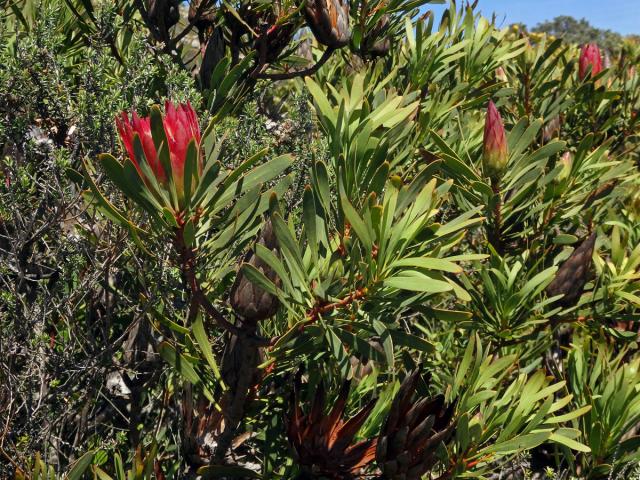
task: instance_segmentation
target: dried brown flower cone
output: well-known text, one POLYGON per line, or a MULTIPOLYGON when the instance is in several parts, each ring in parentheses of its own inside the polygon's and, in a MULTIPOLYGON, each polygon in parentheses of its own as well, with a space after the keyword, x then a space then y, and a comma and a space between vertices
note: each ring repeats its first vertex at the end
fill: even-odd
POLYGON ((575 305, 579 299, 585 285, 588 280, 596 238, 596 233, 592 232, 581 244, 562 265, 556 274, 555 278, 549 285, 546 290, 549 296, 564 295, 558 302, 561 306, 570 307, 575 305))
MULTIPOLYGON (((235 313, 248 323, 255 323, 270 317, 276 313, 280 303, 277 298, 251 282, 240 270, 232 287, 230 302, 235 313)), ((248 263, 261 272, 277 286, 281 285, 280 280, 276 274, 266 263, 256 256, 254 252, 250 252, 243 263, 248 263)), ((277 255, 278 251, 277 241, 270 218, 265 223, 258 242, 277 255)))
POLYGON ((558 136, 560 132, 561 126, 561 121, 559 116, 555 116, 544 126, 543 131, 543 138, 545 142, 549 142, 558 136))
POLYGON ((361 55, 366 58, 375 58, 385 56, 389 51, 391 47, 391 41, 390 37, 386 35, 389 25, 390 18, 388 14, 382 16, 375 26, 364 38, 361 45, 361 55))
POLYGON ((206 0, 189 0, 188 20, 198 29, 199 32, 203 33, 207 30, 212 29, 215 23, 216 11, 212 4, 207 6, 205 3, 210 3, 206 0))
POLYGON ((405 378, 394 400, 378 440, 376 460, 382 472, 382 478, 396 480, 418 480, 432 469, 437 461, 436 450, 440 443, 449 439, 455 427, 453 419, 454 404, 446 408, 443 395, 427 398, 412 399, 420 377, 420 370, 416 370, 405 378))
POLYGON ((368 417, 375 404, 374 399, 350 419, 345 421, 343 417, 350 388, 350 382, 345 382, 329 413, 324 413, 326 399, 323 385, 319 384, 310 411, 305 415, 300 407, 299 390, 299 381, 295 381, 292 397, 291 412, 286 423, 287 436, 290 444, 294 451, 296 460, 306 471, 332 479, 343 480, 354 478, 358 471, 369 464, 374 459, 377 440, 375 439, 361 441, 354 444, 353 439, 368 417))
POLYGON ((596 201, 601 199, 609 195, 617 185, 617 180, 612 180, 602 185, 592 192, 586 200, 584 208, 586 209, 592 206, 596 201))
POLYGON ((213 29, 213 32, 204 47, 204 52, 200 69, 199 74, 202 85, 205 89, 210 88, 211 77, 215 68, 225 55, 225 44, 223 36, 222 29, 218 27, 213 29))
POLYGON ((305 7, 305 15, 308 25, 319 43, 331 48, 340 48, 348 44, 351 37, 351 33, 349 25, 349 2, 346 0, 307 0, 305 7))
POLYGON ((148 0, 147 5, 147 13, 150 24, 151 22, 156 30, 155 34, 159 39, 164 40, 168 39, 169 35, 169 31, 173 26, 177 24, 180 18, 179 5, 180 4, 179 0, 148 0))

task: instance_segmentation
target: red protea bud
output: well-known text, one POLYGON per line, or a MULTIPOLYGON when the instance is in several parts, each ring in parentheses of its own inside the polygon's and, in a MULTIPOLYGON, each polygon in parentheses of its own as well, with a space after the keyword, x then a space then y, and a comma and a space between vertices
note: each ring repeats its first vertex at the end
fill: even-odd
MULTIPOLYGON (((201 139, 201 135, 197 117, 190 103, 175 106, 172 102, 165 102, 165 113, 162 119, 163 128, 166 137, 172 175, 179 198, 184 198, 184 171, 188 145, 193 139, 198 146, 201 139)), ((144 180, 145 175, 140 167, 134 151, 134 140, 137 135, 141 143, 145 159, 159 183, 166 186, 168 179, 158 155, 151 131, 151 117, 140 118, 134 111, 130 119, 127 112, 122 112, 120 117, 116 118, 116 123, 120 137, 131 160, 144 180)), ((202 168, 201 161, 197 166, 200 172, 202 168)))
POLYGON ((305 14, 308 25, 314 34, 317 40, 324 45, 331 48, 340 48, 348 44, 351 37, 351 33, 349 25, 349 4, 347 0, 307 0, 305 8, 305 14))
POLYGON ((589 67, 591 67, 591 76, 593 77, 599 74, 603 70, 600 50, 596 43, 584 45, 581 50, 579 62, 579 77, 581 80, 585 80, 589 72, 589 67))
POLYGON ((485 123, 483 146, 483 165, 484 173, 489 177, 493 179, 499 177, 506 167, 508 160, 508 149, 505 130, 501 116, 494 103, 490 100, 487 112, 485 123))

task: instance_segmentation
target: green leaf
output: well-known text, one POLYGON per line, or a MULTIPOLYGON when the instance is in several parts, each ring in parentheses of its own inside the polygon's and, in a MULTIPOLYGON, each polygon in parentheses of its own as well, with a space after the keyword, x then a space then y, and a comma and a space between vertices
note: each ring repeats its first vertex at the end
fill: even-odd
POLYGON ((412 275, 399 275, 390 277, 384 280, 384 285, 386 286, 403 290, 428 293, 438 293, 447 292, 453 290, 453 286, 444 281, 434 279, 415 271, 411 271, 412 275))
POLYGON ((212 352, 211 346, 202 321, 202 316, 198 314, 195 321, 192 326, 192 332, 202 353, 213 372, 216 379, 222 383, 224 390, 225 388, 219 369, 212 352))
POLYGON ((482 453, 487 453, 491 452, 507 454, 508 453, 515 453, 533 449, 551 438, 552 432, 550 431, 544 431, 542 432, 536 432, 519 436, 509 440, 492 445, 482 450, 482 453))
POLYGON ((96 451, 89 451, 84 454, 74 463, 66 477, 66 480, 81 480, 81 479, 91 464, 95 455, 96 451))
POLYGON ((427 269, 444 271, 454 273, 458 273, 462 272, 462 268, 458 265, 446 259, 423 257, 416 257, 414 258, 406 258, 395 261, 391 264, 391 268, 408 266, 409 267, 415 267, 427 269))
POLYGON ((349 223, 357 236, 369 253, 371 251, 373 244, 373 240, 370 235, 367 227, 362 219, 351 204, 345 195, 341 195, 341 202, 344 214, 346 219, 349 223))
POLYGON ((573 450, 586 453, 590 453, 591 449, 587 446, 577 441, 562 435, 554 433, 548 439, 552 441, 566 446, 573 450))

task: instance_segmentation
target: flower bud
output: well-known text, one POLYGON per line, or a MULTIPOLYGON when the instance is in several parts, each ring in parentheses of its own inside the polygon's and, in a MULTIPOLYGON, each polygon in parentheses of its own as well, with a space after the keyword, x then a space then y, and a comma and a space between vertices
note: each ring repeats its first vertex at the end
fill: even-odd
POLYGON ((505 168, 508 162, 508 150, 505 130, 501 116, 494 103, 490 100, 487 112, 485 123, 483 146, 483 167, 485 175, 493 179, 501 175, 505 168))
MULTIPOLYGON (((198 147, 200 145, 201 135, 197 117, 190 103, 175 106, 172 102, 166 102, 164 115, 162 117, 162 125, 169 153, 171 171, 177 193, 181 201, 184 197, 184 173, 189 143, 193 140, 198 147)), ((144 153, 144 157, 157 181, 166 188, 168 181, 167 174, 160 160, 152 134, 151 117, 140 118, 134 111, 129 119, 128 112, 122 112, 120 117, 116 118, 116 124, 120 137, 128 155, 143 179, 146 179, 134 151, 134 142, 136 135, 139 139, 144 153)), ((202 172, 202 164, 199 160, 196 165, 200 173, 202 172)))
POLYGON ((495 74, 496 80, 502 83, 506 83, 508 82, 508 78, 505 71, 503 67, 499 67, 495 70, 495 74))
POLYGON ((557 181, 563 181, 568 178, 572 168, 573 162, 573 155, 569 152, 565 152, 560 159, 560 163, 563 167, 560 173, 557 178, 557 181))
POLYGON ((589 72, 589 67, 591 67, 591 77, 594 77, 602 71, 602 60, 600 50, 596 43, 584 45, 581 50, 579 62, 579 77, 581 80, 585 80, 589 72))
POLYGON ((447 442, 453 434, 456 426, 454 415, 454 404, 447 406, 443 395, 429 398, 421 398, 414 395, 421 377, 417 369, 405 378, 393 401, 379 436, 376 449, 376 460, 385 479, 395 480, 419 479, 429 472, 437 462, 437 453, 442 444, 447 442))
POLYGON ((349 25, 349 2, 346 0, 307 0, 305 7, 305 15, 308 25, 319 43, 331 48, 340 48, 348 44, 351 37, 351 33, 349 25))

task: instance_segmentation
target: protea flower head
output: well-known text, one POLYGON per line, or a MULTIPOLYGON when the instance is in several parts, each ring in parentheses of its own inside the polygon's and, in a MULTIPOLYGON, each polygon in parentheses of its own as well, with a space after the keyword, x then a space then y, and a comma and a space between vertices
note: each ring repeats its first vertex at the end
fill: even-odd
POLYGON ((351 33, 349 25, 349 4, 348 0, 307 0, 305 7, 305 15, 308 25, 319 43, 331 48, 340 48, 348 44, 351 37, 351 33))
POLYGON ((363 440, 353 444, 354 437, 369 415, 375 404, 375 400, 369 403, 349 420, 343 420, 344 413, 350 388, 350 382, 345 382, 329 413, 324 413, 326 400, 324 388, 321 383, 316 390, 314 401, 308 413, 304 415, 299 402, 299 391, 300 383, 298 378, 294 385, 294 392, 292 396, 292 410, 287 421, 287 434, 289 442, 295 453, 296 461, 309 473, 326 477, 333 480, 345 480, 354 478, 358 471, 374 460, 377 440, 363 440))
POLYGON ((483 143, 483 163, 484 173, 489 177, 493 179, 499 177, 504 170, 508 161, 508 150, 505 130, 501 116, 494 103, 490 100, 486 116, 483 143))
MULTIPOLYGON (((129 157, 144 180, 148 182, 150 172, 163 187, 167 187, 170 180, 174 183, 179 200, 184 198, 184 173, 189 145, 193 140, 196 150, 200 144, 201 134, 196 114, 190 103, 175 105, 170 102, 166 102, 163 116, 155 106, 149 117, 140 118, 135 111, 130 115, 125 111, 115 120, 119 134, 129 157), (136 139, 139 139, 142 153, 136 154, 136 139), (154 137, 153 122, 157 122, 163 127, 157 129, 154 137), (141 162, 146 162, 151 170, 144 169, 141 162), (163 157, 169 161, 163 162, 163 157)), ((195 164, 199 174, 203 170, 199 155, 195 164)))
POLYGON ((393 480, 419 480, 437 464, 436 450, 439 445, 449 439, 455 427, 453 419, 454 405, 446 406, 443 395, 427 398, 413 398, 420 378, 420 373, 418 369, 406 377, 397 393, 378 439, 376 454, 376 461, 382 472, 382 478, 393 480))
POLYGON ((582 47, 579 60, 579 78, 584 81, 589 72, 589 67, 591 67, 591 76, 593 77, 599 74, 603 70, 601 53, 597 44, 591 43, 592 44, 587 44, 582 47))

